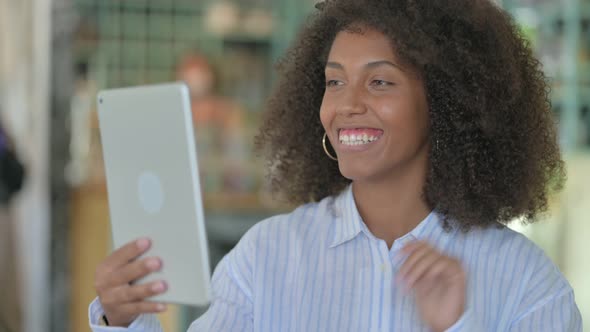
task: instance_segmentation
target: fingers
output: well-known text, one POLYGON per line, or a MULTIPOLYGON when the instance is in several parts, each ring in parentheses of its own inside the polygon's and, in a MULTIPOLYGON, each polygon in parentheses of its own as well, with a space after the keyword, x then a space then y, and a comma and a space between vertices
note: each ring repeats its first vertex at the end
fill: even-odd
POLYGON ((463 271, 459 262, 454 259, 441 254, 424 242, 415 242, 408 245, 401 251, 409 255, 399 271, 398 280, 403 281, 408 289, 419 287, 423 288, 434 282, 444 282, 445 279, 456 275, 461 275, 463 271))
POLYGON ((131 242, 116 250, 110 255, 103 263, 105 270, 113 270, 124 265, 133 260, 145 252, 149 249, 151 245, 151 241, 147 238, 144 238, 131 242))
POLYGON ((138 285, 130 285, 122 286, 108 290, 101 299, 101 303, 105 305, 127 303, 132 303, 145 300, 145 299, 165 292, 168 288, 167 282, 162 281, 157 281, 146 284, 138 285))
POLYGON ((121 307, 121 312, 131 316, 131 315, 136 316, 140 314, 147 313, 159 313, 165 311, 167 308, 166 304, 143 301, 144 302, 138 302, 126 304, 121 307))
POLYGON ((127 284, 116 287, 106 289, 99 297, 100 302, 109 321, 109 325, 126 327, 141 314, 148 313, 158 313, 166 310, 166 305, 159 303, 145 301, 145 299, 166 292, 169 286, 163 281, 157 281, 151 283, 139 285, 131 285, 127 284))
POLYGON ((95 288, 110 325, 124 327, 129 325, 140 313, 156 313, 166 310, 166 306, 160 303, 146 302, 145 299, 165 292, 169 288, 165 282, 160 281, 139 285, 133 285, 132 282, 161 269, 163 264, 159 258, 153 257, 137 259, 150 248, 151 242, 148 238, 143 238, 127 244, 110 254, 97 268, 95 278, 95 288))
POLYGON ((119 268, 119 269, 108 273, 104 273, 99 277, 97 272, 96 284, 95 287, 99 296, 103 296, 103 293, 107 290, 128 285, 134 281, 139 279, 153 272, 160 270, 162 266, 161 259, 155 257, 151 257, 136 261, 135 261, 119 268))
POLYGON ((420 242, 414 242, 409 245, 403 248, 402 252, 409 255, 400 270, 400 276, 405 276, 411 271, 416 268, 416 265, 422 262, 423 259, 432 259, 433 249, 429 247, 426 243, 420 242))
POLYGON ((133 261, 135 258, 147 250, 150 246, 150 241, 146 239, 142 239, 126 245, 117 250, 107 257, 98 267, 95 274, 95 287, 100 296, 102 290, 116 287, 127 284, 161 268, 162 264, 160 260, 154 257, 133 261))
POLYGON ((400 275, 405 281, 408 288, 412 288, 415 282, 422 278, 437 261, 442 259, 442 257, 429 247, 426 246, 421 248, 408 258, 408 259, 400 271, 400 275))
POLYGON ((161 260, 155 256, 147 258, 132 262, 127 265, 120 268, 116 274, 111 274, 106 278, 107 286, 117 286, 121 285, 128 284, 149 274, 160 270, 162 266, 161 260))

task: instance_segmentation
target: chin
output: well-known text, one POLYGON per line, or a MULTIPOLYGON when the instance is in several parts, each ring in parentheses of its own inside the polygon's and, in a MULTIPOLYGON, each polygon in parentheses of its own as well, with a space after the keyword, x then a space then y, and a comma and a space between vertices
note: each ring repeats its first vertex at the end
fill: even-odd
POLYGON ((371 178, 372 173, 370 167, 366 167, 368 166, 359 162, 353 163, 349 163, 339 162, 339 169, 341 174, 346 178, 352 181, 361 181, 365 179, 371 178))

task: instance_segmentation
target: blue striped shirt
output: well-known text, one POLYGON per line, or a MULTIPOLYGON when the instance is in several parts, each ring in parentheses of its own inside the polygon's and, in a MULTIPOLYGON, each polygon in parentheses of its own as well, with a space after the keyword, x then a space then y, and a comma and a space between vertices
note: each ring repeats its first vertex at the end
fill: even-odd
MULTIPOLYGON (((409 233, 395 241, 391 249, 371 233, 360 217, 350 187, 340 195, 302 206, 289 214, 277 216, 259 223, 249 230, 234 249, 221 260, 214 273, 212 284, 214 299, 208 311, 191 325, 188 332, 207 331, 308 332, 349 331, 429 331, 428 327, 422 322, 412 295, 404 292, 394 280, 404 258, 397 254, 404 245, 414 240, 424 240, 443 253, 461 260, 467 275, 467 308, 463 316, 449 331, 582 331, 582 322, 571 287, 556 267, 541 250, 524 236, 505 227, 474 229, 467 233, 455 230, 444 231, 439 214, 433 212, 409 233)), ((100 303, 95 300, 89 308, 91 328, 96 332, 119 331, 161 331, 159 324, 154 315, 142 315, 127 329, 96 326, 102 314, 100 303)))

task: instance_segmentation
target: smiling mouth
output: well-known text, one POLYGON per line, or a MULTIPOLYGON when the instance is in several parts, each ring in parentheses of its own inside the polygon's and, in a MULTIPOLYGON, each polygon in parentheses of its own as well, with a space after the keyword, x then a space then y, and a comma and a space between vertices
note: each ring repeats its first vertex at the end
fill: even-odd
POLYGON ((383 135, 383 130, 368 128, 356 128, 354 129, 343 129, 339 130, 339 140, 341 144, 349 146, 365 145, 379 140, 383 135))

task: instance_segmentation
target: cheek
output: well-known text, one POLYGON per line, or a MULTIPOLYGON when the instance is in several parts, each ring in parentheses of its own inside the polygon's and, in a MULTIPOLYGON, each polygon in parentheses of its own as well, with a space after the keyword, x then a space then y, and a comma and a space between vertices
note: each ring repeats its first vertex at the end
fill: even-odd
POLYGON ((377 116, 381 122, 385 129, 389 129, 395 132, 399 132, 400 128, 404 121, 404 115, 402 111, 404 106, 400 104, 400 102, 394 99, 384 99, 379 102, 372 105, 372 109, 374 109, 377 116))
POLYGON ((428 116, 427 111, 423 110, 421 105, 402 99, 388 99, 374 106, 378 111, 379 116, 384 126, 390 130, 396 140, 413 140, 417 138, 421 139, 428 130, 428 116))
POLYGON ((329 106, 329 103, 327 102, 325 98, 324 99, 321 106, 320 107, 320 120, 326 132, 334 116, 334 113, 329 106))

